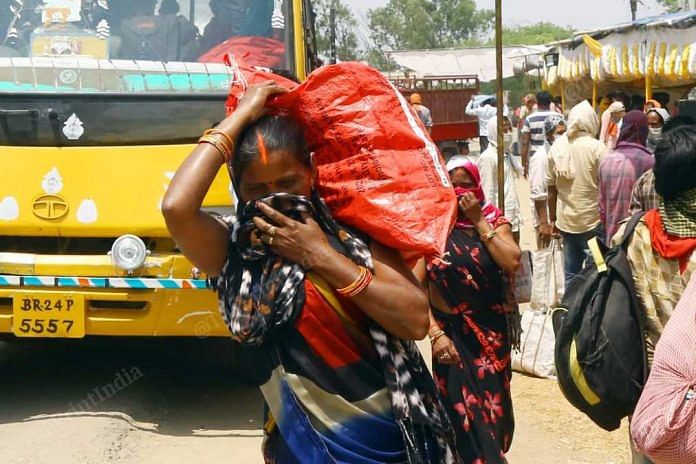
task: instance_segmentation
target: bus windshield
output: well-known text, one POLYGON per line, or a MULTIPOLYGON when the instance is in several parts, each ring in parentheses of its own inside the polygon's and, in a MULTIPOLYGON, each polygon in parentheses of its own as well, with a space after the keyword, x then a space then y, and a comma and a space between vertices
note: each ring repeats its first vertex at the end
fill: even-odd
POLYGON ((0 92, 34 91, 125 92, 225 92, 229 86, 228 72, 223 64, 225 55, 231 53, 246 63, 294 73, 293 45, 292 0, 0 0, 0 92))

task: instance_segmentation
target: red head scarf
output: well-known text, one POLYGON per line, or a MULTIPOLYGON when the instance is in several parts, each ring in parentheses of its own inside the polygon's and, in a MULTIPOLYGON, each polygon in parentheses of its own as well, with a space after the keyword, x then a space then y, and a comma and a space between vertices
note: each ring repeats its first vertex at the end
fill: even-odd
MULTIPOLYGON (((486 200, 481 184, 481 176, 478 168, 476 164, 465 156, 454 156, 447 164, 448 171, 452 174, 455 169, 464 169, 469 175, 476 187, 468 189, 458 187, 453 188, 459 200, 465 193, 473 193, 481 204, 482 212, 487 221, 492 225, 502 216, 502 212, 492 204, 486 200)), ((474 228, 475 226, 469 219, 460 214, 456 224, 456 228, 474 228)))

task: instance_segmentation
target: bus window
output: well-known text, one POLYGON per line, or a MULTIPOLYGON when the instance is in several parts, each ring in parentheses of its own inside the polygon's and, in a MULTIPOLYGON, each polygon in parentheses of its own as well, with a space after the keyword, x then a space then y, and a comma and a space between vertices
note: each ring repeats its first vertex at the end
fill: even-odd
POLYGON ((225 55, 231 52, 251 64, 294 71, 293 61, 292 0, 23 0, 0 0, 0 57, 56 57, 60 56, 166 62, 177 61, 222 62, 225 55))

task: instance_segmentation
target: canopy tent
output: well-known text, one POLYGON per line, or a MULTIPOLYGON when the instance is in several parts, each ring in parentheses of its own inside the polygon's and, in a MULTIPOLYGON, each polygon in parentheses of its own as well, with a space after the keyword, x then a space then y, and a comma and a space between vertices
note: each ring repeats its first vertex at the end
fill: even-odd
MULTIPOLYGON (((391 51, 386 54, 399 65, 415 73, 417 77, 440 76, 451 76, 471 74, 478 74, 480 81, 489 81, 496 78, 496 57, 495 48, 484 47, 486 48, 462 48, 402 51, 391 51)), ((548 47, 540 46, 504 47, 503 72, 503 79, 515 75, 514 66, 525 61, 525 57, 534 55, 538 56, 546 51, 548 47)))
POLYGON ((644 89, 647 97, 651 97, 653 88, 683 88, 687 90, 696 83, 696 11, 685 12, 651 17, 610 27, 576 33, 571 39, 550 44, 551 50, 546 54, 545 81, 549 88, 563 92, 571 100, 575 100, 573 93, 579 98, 583 92, 592 92, 596 101, 598 88, 619 84, 623 86, 644 89))

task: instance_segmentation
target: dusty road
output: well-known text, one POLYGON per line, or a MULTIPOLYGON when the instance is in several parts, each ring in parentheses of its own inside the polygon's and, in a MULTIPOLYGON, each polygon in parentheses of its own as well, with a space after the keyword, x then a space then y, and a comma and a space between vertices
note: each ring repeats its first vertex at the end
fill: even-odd
MULTIPOLYGON (((74 342, 35 342, 7 344, 0 342, 0 464, 90 464, 107 463, 138 464, 223 464, 260 464, 261 398, 256 388, 235 381, 235 373, 209 362, 220 358, 220 347, 197 339, 189 343, 170 340, 143 341, 125 340, 86 340, 74 342)), ((554 380, 541 380, 516 375, 512 385, 517 426, 513 448, 509 456, 510 464, 616 464, 630 462, 626 428, 611 434, 601 430, 567 404, 554 380)), ((527 226, 523 234, 523 247, 530 249, 533 238, 527 226)), ((528 211, 525 199, 528 195, 520 194, 524 210, 528 211)), ((520 192, 526 192, 526 183, 520 182, 520 192)))

